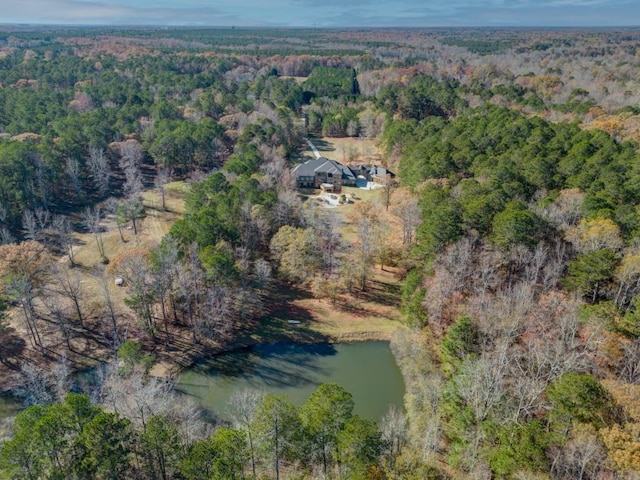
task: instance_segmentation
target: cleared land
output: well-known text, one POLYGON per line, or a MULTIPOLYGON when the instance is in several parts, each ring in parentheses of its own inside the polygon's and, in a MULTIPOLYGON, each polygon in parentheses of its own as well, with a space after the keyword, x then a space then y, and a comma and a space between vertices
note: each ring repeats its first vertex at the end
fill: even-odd
MULTIPOLYGON (((326 137, 318 137, 310 136, 309 139, 316 147, 321 155, 331 160, 339 161, 344 164, 355 163, 379 163, 382 157, 382 152, 378 147, 374 139, 364 138, 344 137, 340 138, 326 137)), ((314 154, 309 147, 302 153, 307 156, 314 157, 314 154)))

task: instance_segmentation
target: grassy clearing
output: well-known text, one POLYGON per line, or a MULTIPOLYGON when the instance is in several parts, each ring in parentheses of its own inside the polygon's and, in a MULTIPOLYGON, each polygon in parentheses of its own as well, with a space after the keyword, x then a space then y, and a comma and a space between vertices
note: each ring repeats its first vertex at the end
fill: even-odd
MULTIPOLYGON (((378 147, 374 139, 347 137, 340 138, 324 137, 310 137, 311 141, 318 150, 321 155, 331 160, 338 161, 345 164, 352 163, 373 163, 380 162, 382 157, 382 152, 378 147)), ((306 156, 315 157, 311 149, 307 148, 302 154, 306 156)))
MULTIPOLYGON (((118 230, 115 216, 110 215, 102 223, 105 231, 102 235, 105 247, 105 253, 108 258, 113 258, 118 255, 134 248, 154 248, 169 231, 173 223, 182 216, 184 209, 184 198, 186 185, 182 182, 173 182, 165 186, 165 211, 161 207, 161 200, 159 194, 154 191, 144 191, 143 196, 146 216, 139 221, 139 230, 138 235, 134 235, 133 229, 129 226, 123 227, 124 243, 121 239, 118 230)), ((76 245, 74 252, 75 262, 82 267, 89 268, 95 267, 100 261, 95 239, 90 233, 76 233, 76 245)))
MULTIPOLYGON (((145 207, 145 217, 140 219, 138 235, 134 235, 133 227, 127 226, 123 227, 124 243, 118 231, 115 216, 108 216, 102 223, 105 231, 102 235, 105 251, 107 258, 114 258, 133 249, 151 249, 157 246, 168 232, 175 221, 182 217, 184 210, 184 197, 188 186, 183 182, 173 182, 165 186, 165 211, 161 207, 161 200, 158 193, 150 190, 143 193, 143 200, 145 207)), ((100 264, 100 258, 94 236, 87 233, 76 233, 76 245, 74 249, 74 260, 82 277, 85 294, 90 298, 96 298, 100 295, 97 283, 91 271, 100 264)), ((127 289, 116 287, 110 282, 112 295, 117 310, 131 313, 129 309, 124 303, 127 289)))
POLYGON ((369 340, 389 340, 396 329, 403 326, 399 308, 400 282, 397 270, 387 268, 385 271, 377 270, 369 283, 367 291, 340 295, 334 305, 330 300, 314 298, 307 289, 281 285, 270 294, 270 310, 258 323, 255 330, 243 339, 244 344, 280 341, 294 341, 303 343, 322 342, 339 342, 369 340), (289 321, 299 321, 299 324, 290 324, 289 321))

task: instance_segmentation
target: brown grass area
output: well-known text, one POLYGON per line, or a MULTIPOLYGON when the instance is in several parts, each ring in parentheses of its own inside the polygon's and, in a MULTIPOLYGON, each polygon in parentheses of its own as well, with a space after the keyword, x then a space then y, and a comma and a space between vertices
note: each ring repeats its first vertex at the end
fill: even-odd
MULTIPOLYGON (((310 140, 318 150, 321 155, 331 160, 335 160, 344 164, 355 163, 381 163, 382 155, 382 150, 377 147, 375 139, 347 137, 334 138, 332 137, 310 137, 310 140)), ((302 154, 315 158, 315 154, 308 147, 302 154)))
MULTIPOLYGON (((115 216, 108 216, 102 223, 105 231, 102 235, 106 256, 111 259, 133 249, 151 249, 157 246, 168 232, 175 221, 181 218, 184 211, 184 197, 187 186, 182 182, 175 182, 165 185, 165 210, 162 210, 160 196, 156 191, 144 191, 143 196, 146 216, 138 221, 139 234, 135 235, 133 229, 129 226, 123 227, 124 242, 120 239, 115 216)), ((100 259, 95 239, 91 233, 76 233, 77 245, 74 250, 74 259, 85 282, 85 291, 87 296, 95 298, 100 295, 95 279, 90 271, 99 265, 100 259)), ((116 310, 130 312, 124 304, 126 289, 116 287, 112 285, 111 294, 116 302, 116 310)), ((66 257, 60 261, 67 262, 66 257)))
POLYGON ((246 337, 239 342, 244 345, 263 342, 292 341, 303 343, 360 341, 365 340, 389 340, 396 329, 402 327, 401 314, 399 309, 400 287, 399 272, 386 267, 385 271, 377 270, 372 277, 366 292, 356 290, 351 294, 339 295, 334 304, 328 299, 314 298, 308 289, 278 284, 268 296, 268 312, 264 317, 258 320, 254 330, 246 337), (299 324, 288 324, 290 320, 299 321, 299 324))
MULTIPOLYGON (((78 275, 81 282, 81 309, 85 318, 84 326, 74 324, 71 329, 71 351, 67 347, 59 329, 51 316, 49 308, 40 301, 36 305, 41 318, 38 323, 44 346, 45 357, 41 355, 40 349, 31 346, 22 312, 16 307, 9 312, 9 324, 14 330, 11 341, 16 346, 8 363, 0 366, 0 382, 3 390, 11 387, 17 371, 23 362, 30 362, 43 368, 65 355, 74 368, 81 369, 95 365, 108 357, 112 347, 109 322, 106 318, 104 301, 97 279, 96 267, 101 265, 95 238, 89 233, 75 233, 74 260, 75 266, 69 270, 71 275, 78 275)), ((112 258, 131 249, 155 247, 177 219, 181 217, 184 210, 184 197, 186 186, 182 181, 166 185, 166 210, 162 210, 159 195, 151 190, 143 193, 146 216, 140 220, 140 232, 135 236, 133 230, 124 229, 124 243, 120 238, 114 216, 108 216, 102 223, 104 230, 103 237, 106 256, 112 258)), ((113 278, 109 278, 108 283, 121 331, 126 331, 129 338, 145 338, 144 334, 138 331, 133 313, 124 303, 126 289, 114 286, 113 278)), ((63 305, 69 317, 75 318, 70 300, 55 293, 55 284, 44 286, 48 296, 47 303, 63 305)), ((165 353, 181 348, 166 343, 164 352, 159 352, 159 357, 166 357, 165 353)), ((65 256, 55 260, 61 264, 68 265, 68 258, 65 256)), ((179 332, 172 344, 178 344, 182 341, 179 332)))
POLYGON ((306 310, 310 314, 309 328, 336 341, 363 340, 375 339, 380 340, 390 340, 392 332, 402 325, 399 307, 399 297, 400 285, 397 273, 388 267, 385 271, 377 270, 369 283, 367 291, 341 295, 334 305, 329 299, 302 298, 293 300, 292 304, 296 307, 306 310))

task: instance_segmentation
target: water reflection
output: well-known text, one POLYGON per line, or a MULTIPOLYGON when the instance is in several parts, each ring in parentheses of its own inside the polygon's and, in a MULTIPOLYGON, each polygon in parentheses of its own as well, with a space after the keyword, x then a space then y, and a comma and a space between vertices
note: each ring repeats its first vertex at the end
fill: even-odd
POLYGON ((226 418, 227 403, 233 392, 243 388, 259 389, 271 393, 288 395, 292 402, 300 404, 322 383, 333 381, 342 385, 353 394, 357 413, 370 418, 379 419, 387 409, 389 402, 402 406, 403 386, 401 376, 386 342, 366 342, 350 344, 327 344, 301 345, 284 343, 258 346, 238 352, 218 356, 183 373, 178 384, 178 391, 193 397, 211 413, 226 418))

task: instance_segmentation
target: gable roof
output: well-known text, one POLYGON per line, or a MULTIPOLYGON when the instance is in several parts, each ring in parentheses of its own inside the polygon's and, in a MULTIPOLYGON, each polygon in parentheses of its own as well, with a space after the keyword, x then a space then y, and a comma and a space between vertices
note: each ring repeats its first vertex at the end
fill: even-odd
POLYGON ((343 178, 351 179, 355 180, 355 176, 349 167, 343 165, 336 161, 328 159, 324 157, 320 157, 318 158, 309 160, 295 167, 292 171, 297 177, 304 176, 315 176, 316 173, 322 173, 341 174, 343 178))
POLYGON ((374 165, 371 165, 370 169, 369 171, 370 175, 375 176, 382 178, 386 177, 388 175, 392 176, 390 177, 394 179, 396 175, 392 172, 386 168, 374 165))

